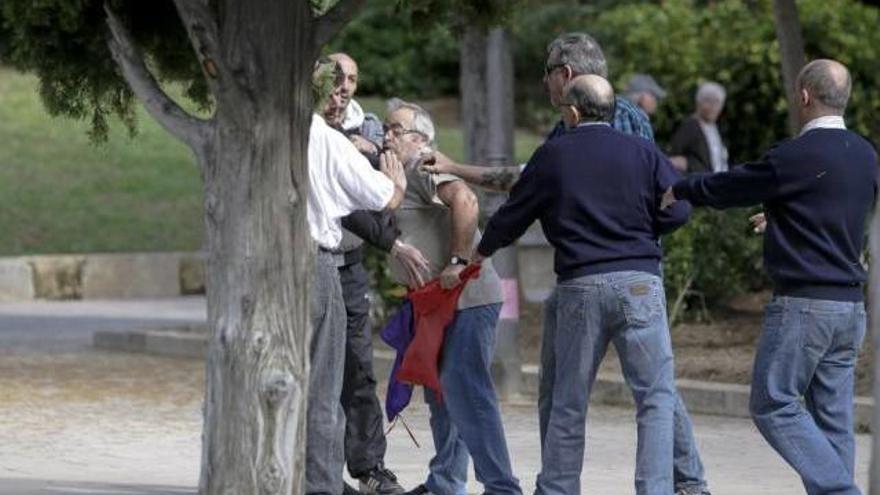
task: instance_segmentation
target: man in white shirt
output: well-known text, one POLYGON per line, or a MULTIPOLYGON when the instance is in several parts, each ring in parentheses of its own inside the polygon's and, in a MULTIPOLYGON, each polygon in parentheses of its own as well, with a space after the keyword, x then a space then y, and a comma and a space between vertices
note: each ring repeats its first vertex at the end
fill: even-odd
MULTIPOLYGON (((312 118, 308 150, 310 184, 307 216, 311 237, 319 244, 315 259, 315 273, 311 290, 311 318, 309 404, 307 417, 306 492, 310 494, 341 495, 343 491, 342 471, 344 462, 343 443, 345 424, 340 398, 342 389, 345 348, 346 315, 337 268, 339 255, 334 253, 342 239, 341 218, 357 210, 371 210, 394 209, 402 202, 406 188, 406 177, 399 161, 392 153, 380 156, 380 171, 374 170, 366 159, 345 136, 328 126, 317 112, 312 118)), ((313 77, 316 110, 321 111, 342 79, 342 72, 334 61, 322 60, 316 67, 313 77)))

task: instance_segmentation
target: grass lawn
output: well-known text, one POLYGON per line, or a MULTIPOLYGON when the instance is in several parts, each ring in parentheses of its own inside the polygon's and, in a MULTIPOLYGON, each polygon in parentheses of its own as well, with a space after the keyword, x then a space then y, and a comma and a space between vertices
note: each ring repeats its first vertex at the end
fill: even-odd
MULTIPOLYGON (((93 145, 87 136, 88 123, 47 115, 38 97, 36 79, 0 67, 0 233, 0 255, 52 253, 150 251, 195 250, 201 245, 202 233, 201 189, 199 173, 188 149, 165 133, 149 116, 140 110, 137 136, 131 139, 121 125, 114 126, 107 144, 93 145)), ((440 148, 458 160, 462 154, 462 135, 454 122, 438 129, 440 148)), ((540 141, 540 137, 524 132, 517 132, 517 161, 525 161, 540 141)), ((381 111, 380 99, 366 99, 365 107, 381 111)))

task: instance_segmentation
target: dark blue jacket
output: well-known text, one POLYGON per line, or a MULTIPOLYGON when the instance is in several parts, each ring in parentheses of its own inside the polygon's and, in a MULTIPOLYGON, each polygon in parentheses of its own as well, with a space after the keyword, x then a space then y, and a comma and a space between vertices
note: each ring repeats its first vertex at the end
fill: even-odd
POLYGON ((590 274, 632 270, 660 274, 659 266, 662 255, 658 242, 659 236, 670 232, 686 222, 691 208, 683 201, 662 212, 659 207, 663 192, 680 178, 661 151, 649 141, 617 131, 606 125, 587 125, 578 127, 545 143, 535 152, 512 191, 509 199, 488 222, 478 249, 481 255, 488 256, 519 238, 534 220, 539 219, 546 237, 555 249, 555 270, 560 281, 590 274))
POLYGON ((770 149, 761 160, 737 167, 726 173, 690 177, 674 186, 675 197, 689 201, 695 206, 711 206, 716 208, 743 207, 762 203, 768 220, 764 241, 764 265, 774 283, 777 294, 808 298, 853 301, 863 300, 862 286, 867 276, 860 262, 864 238, 865 222, 876 195, 877 153, 867 141, 856 134, 842 129, 814 129, 795 139, 783 142, 770 149))

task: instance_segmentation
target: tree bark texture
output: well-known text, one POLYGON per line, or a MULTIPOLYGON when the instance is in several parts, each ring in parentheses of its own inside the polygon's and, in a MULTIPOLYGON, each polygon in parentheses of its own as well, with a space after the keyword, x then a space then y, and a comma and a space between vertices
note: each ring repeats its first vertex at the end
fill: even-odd
POLYGON ((308 172, 307 149, 312 110, 311 75, 321 44, 331 39, 364 0, 341 0, 322 17, 315 17, 309 1, 269 0, 174 0, 215 101, 215 114, 208 120, 199 119, 184 112, 159 88, 122 23, 108 8, 109 46, 129 85, 155 119, 192 149, 202 171, 205 213, 209 339, 206 378, 200 493, 205 495, 296 494, 304 492, 310 320, 309 292, 314 246, 307 223, 308 172))
MULTIPOLYGON (((514 151, 514 110, 513 63, 508 34, 503 28, 494 28, 486 31, 477 26, 468 25, 463 36, 460 54, 460 88, 466 162, 500 167, 513 165, 514 151)), ((493 263, 501 279, 505 298, 498 326, 498 342, 495 360, 498 392, 505 399, 520 394, 521 378, 521 358, 518 341, 519 305, 518 270, 516 246, 510 246, 493 255, 493 263)), ((485 219, 492 215, 504 202, 505 194, 482 192, 481 197, 481 212, 485 219)))
POLYGON ((789 125, 790 131, 794 136, 799 130, 797 114, 798 102, 798 97, 795 86, 798 73, 806 63, 806 58, 796 0, 774 0, 773 5, 774 10, 775 28, 780 49, 781 65, 786 96, 788 103, 789 125))

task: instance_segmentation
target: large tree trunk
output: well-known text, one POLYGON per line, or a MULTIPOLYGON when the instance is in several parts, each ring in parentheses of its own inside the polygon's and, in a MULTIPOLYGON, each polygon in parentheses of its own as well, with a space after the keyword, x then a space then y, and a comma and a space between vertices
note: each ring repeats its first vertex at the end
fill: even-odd
MULTIPOLYGON (((513 63, 507 32, 501 28, 494 28, 487 32, 474 25, 467 25, 462 42, 460 54, 460 88, 465 149, 465 157, 468 162, 496 166, 508 166, 513 164, 514 146, 514 114, 513 63)), ((518 340, 519 326, 519 296, 517 254, 515 245, 497 252, 493 257, 493 263, 501 278, 505 298, 499 322, 496 358, 499 394, 508 399, 519 394, 521 382, 521 360, 518 340)), ((484 193, 481 204, 484 218, 491 216, 504 202, 506 194, 484 193)))
POLYGON ((795 87, 797 75, 806 62, 806 58, 797 6, 795 0, 773 0, 775 27, 780 50, 783 79, 788 104, 789 124, 790 131, 793 135, 797 133, 799 129, 797 113, 798 103, 798 97, 795 87))
POLYGON ((309 282, 313 245, 306 222, 308 130, 311 118, 311 68, 317 52, 311 41, 311 13, 308 2, 265 1, 246 2, 225 1, 220 50, 222 59, 237 76, 235 96, 218 104, 214 134, 203 158, 208 270, 207 291, 210 337, 208 352, 200 494, 279 494, 302 493, 304 485, 306 418, 308 383, 309 282))
POLYGON ((161 90, 123 23, 107 5, 110 49, 132 90, 165 129, 192 148, 201 168, 204 182, 209 340, 206 377, 200 493, 204 495, 283 495, 303 493, 305 486, 305 457, 309 368, 310 298, 313 244, 307 224, 308 175, 307 150, 312 109, 311 76, 318 51, 363 4, 365 0, 337 0, 331 8, 313 14, 312 2, 281 0, 174 0, 215 100, 215 115, 206 121, 187 113, 161 90))

